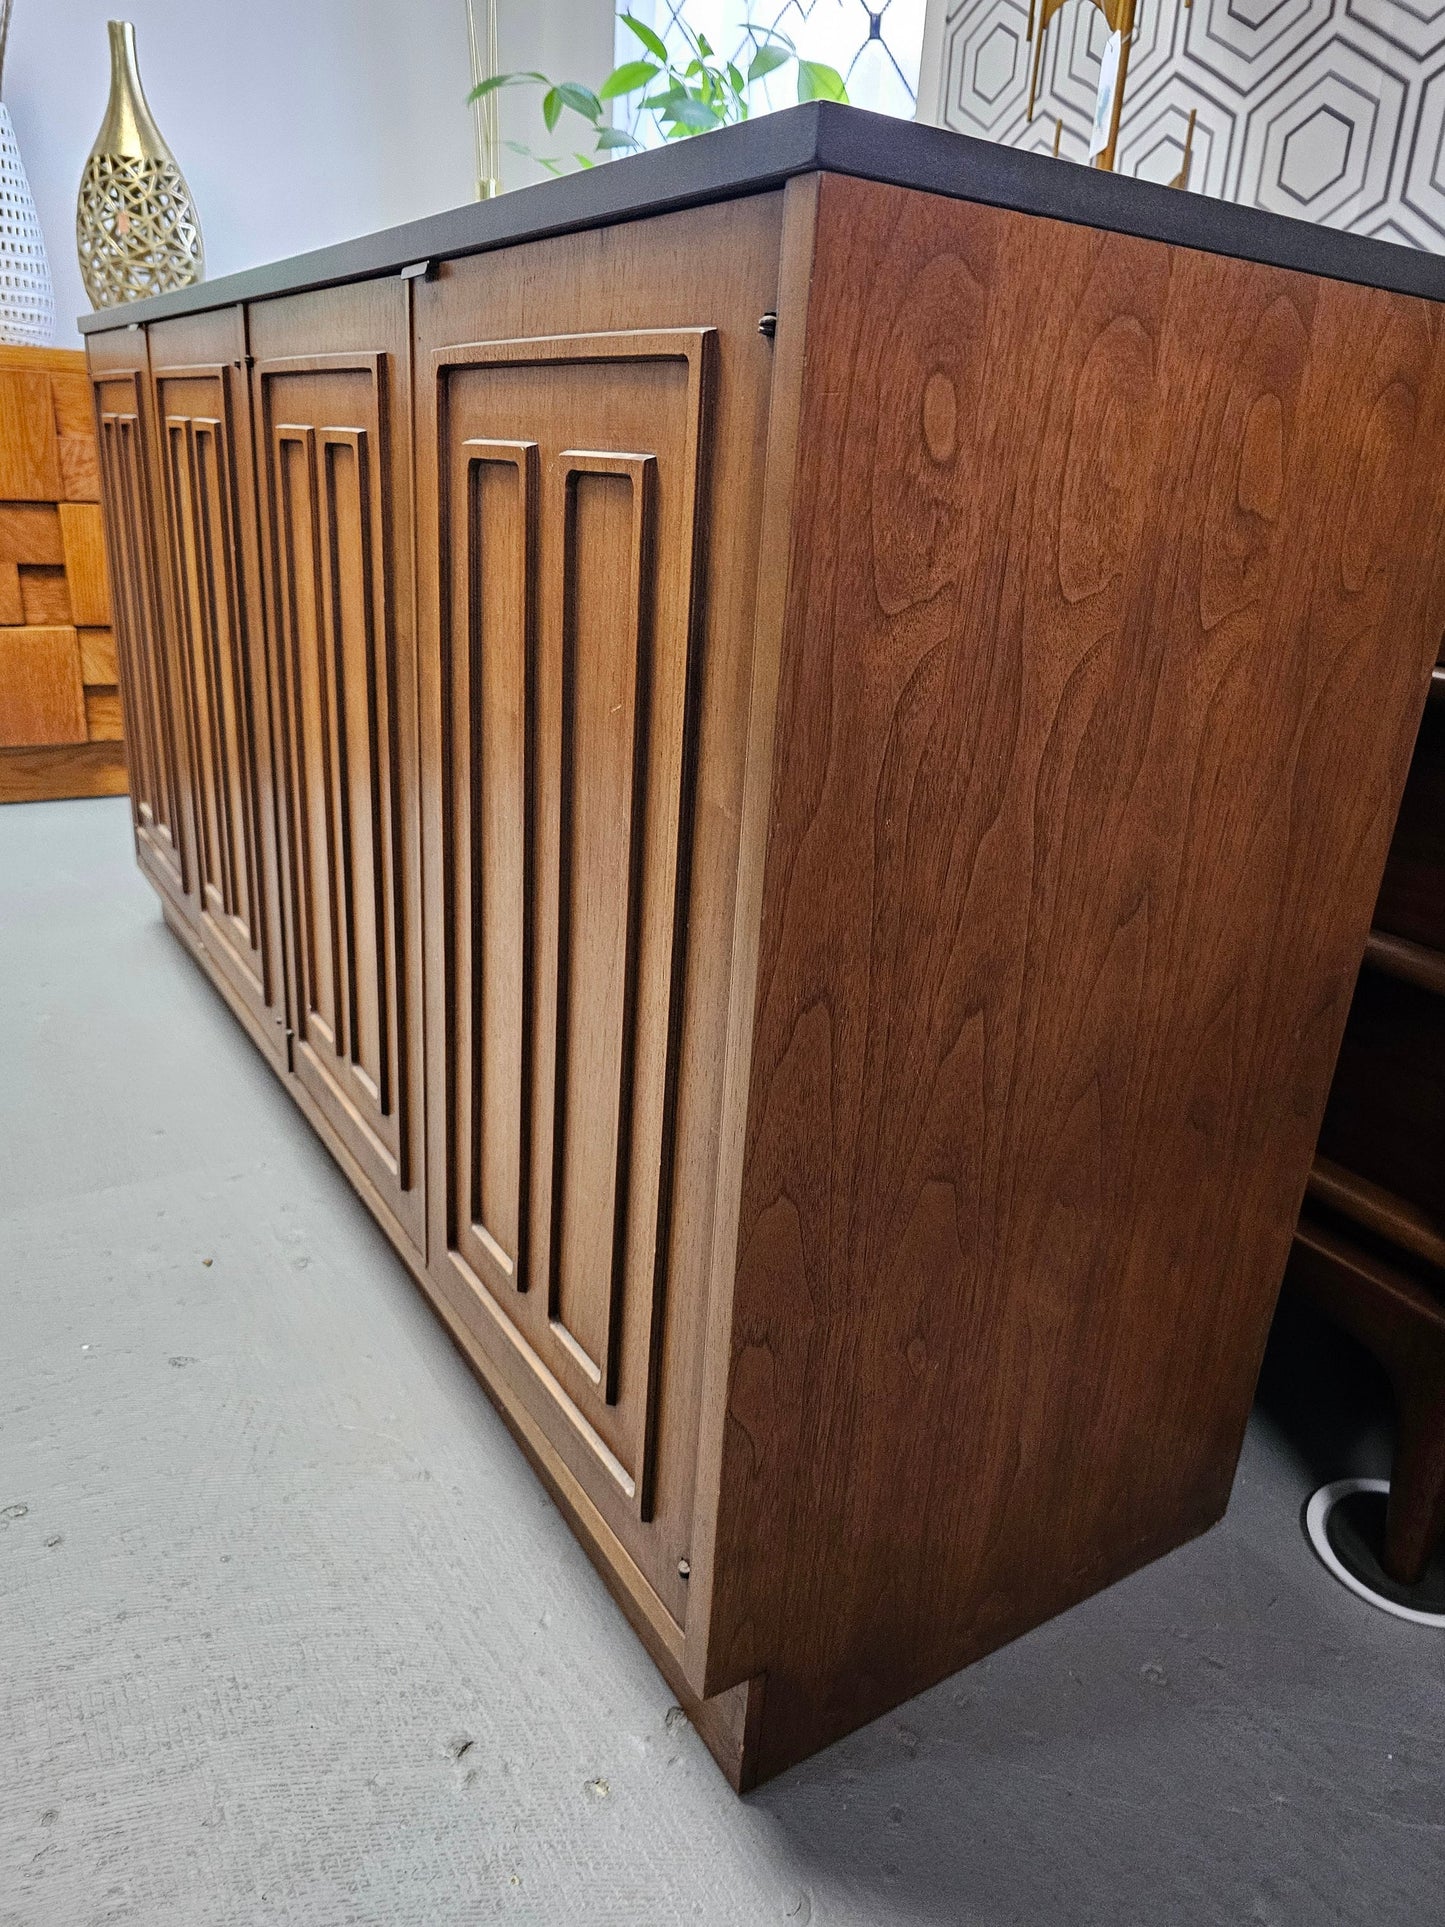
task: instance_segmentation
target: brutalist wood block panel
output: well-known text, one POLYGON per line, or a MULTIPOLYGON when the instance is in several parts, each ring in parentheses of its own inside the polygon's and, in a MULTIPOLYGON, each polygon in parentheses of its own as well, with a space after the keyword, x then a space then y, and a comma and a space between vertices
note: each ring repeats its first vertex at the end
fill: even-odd
POLYGON ((0 719, 0 801, 121 793, 126 787, 117 667, 103 643, 111 618, 96 464, 93 406, 83 355, 75 351, 0 347, 0 719))
POLYGON ((843 109, 808 107, 529 193, 127 310, 133 332, 90 321, 122 681, 137 731, 136 845, 172 925, 251 1031, 438 1309, 735 1786, 772 1774, 1208 1525, 1223 1509, 1445 613, 1445 263, 843 109), (272 936, 288 1036, 234 967, 272 936), (227 911, 246 835, 280 907, 227 911))

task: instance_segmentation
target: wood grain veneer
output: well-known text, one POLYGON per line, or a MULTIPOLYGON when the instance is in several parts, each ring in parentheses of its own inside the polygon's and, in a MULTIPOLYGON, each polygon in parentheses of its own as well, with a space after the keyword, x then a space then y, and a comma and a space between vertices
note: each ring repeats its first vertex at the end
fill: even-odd
POLYGON ((137 846, 176 930, 258 1042, 428 1293, 735 1785, 771 1774, 1213 1521, 1223 1508, 1445 613, 1442 311, 1424 299, 879 182, 797 168, 782 188, 447 260, 420 271, 92 336, 127 705, 138 727, 137 846), (237 977, 235 924, 197 914, 210 878, 241 873, 219 824, 245 824, 280 907, 238 927, 271 974, 237 977), (212 527, 236 611, 197 618, 195 528, 212 527), (166 480, 166 449, 228 419, 231 462, 166 480), (248 749, 206 691, 217 664, 250 705, 248 749), (229 513, 196 523, 197 478, 225 473, 229 513))

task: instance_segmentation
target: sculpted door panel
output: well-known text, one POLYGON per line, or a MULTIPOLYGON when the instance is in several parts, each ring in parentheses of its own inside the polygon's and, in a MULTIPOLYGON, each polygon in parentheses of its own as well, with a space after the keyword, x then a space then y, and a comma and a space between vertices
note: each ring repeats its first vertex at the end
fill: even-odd
POLYGON ((420 1111, 419 879, 414 827, 416 783, 408 461, 392 440, 391 411, 405 402, 405 336, 396 351, 258 357, 255 366, 259 448, 284 746, 286 868, 294 1071, 418 1252, 425 1249, 418 1131, 420 1111))
POLYGON ((169 567, 168 585, 188 743, 195 872, 192 912, 219 967, 250 1012, 266 1048, 284 1058, 286 1045, 276 865, 270 690, 260 598, 256 587, 249 398, 243 374, 241 315, 232 311, 152 327, 151 356, 169 567))
POLYGON ((98 419, 98 448, 111 570, 118 662, 126 714, 125 736, 137 851, 142 867, 172 903, 183 909, 190 880, 185 843, 181 773, 184 766, 184 726, 174 695, 179 680, 167 641, 155 551, 150 441, 153 426, 146 384, 146 343, 143 331, 98 340, 91 350, 98 419))
POLYGON ((439 425, 443 720, 449 837, 444 900, 448 1039, 446 1255, 455 1275, 498 1308, 532 1363, 537 1387, 580 1442, 613 1504, 640 1521, 650 1516, 664 1198, 670 1160, 676 1000, 686 944, 678 892, 692 798, 687 748, 694 651, 699 460, 712 342, 710 330, 682 330, 483 344, 441 352, 434 361, 439 425))

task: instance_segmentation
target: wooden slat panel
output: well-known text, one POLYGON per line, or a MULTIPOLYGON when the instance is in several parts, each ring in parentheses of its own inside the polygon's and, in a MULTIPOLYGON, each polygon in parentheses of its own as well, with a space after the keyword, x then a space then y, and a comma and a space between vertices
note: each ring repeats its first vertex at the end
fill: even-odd
POLYGON ((87 738, 85 703, 76 630, 68 625, 0 630, 0 748, 84 742, 87 738))
POLYGON ((1371 1183, 1438 1221, 1445 1222, 1445 1016, 1445 997, 1418 981, 1365 968, 1359 975, 1318 1141, 1318 1157, 1371 1183))
POLYGON ((79 626, 107 626, 112 620, 101 511, 98 505, 63 503, 57 508, 72 620, 79 626))
POLYGON ((119 688, 85 687, 84 700, 88 738, 92 741, 120 741, 124 735, 119 688))
POLYGON ((56 444, 54 409, 50 373, 0 368, 0 500, 55 502, 61 496, 61 480, 56 444))

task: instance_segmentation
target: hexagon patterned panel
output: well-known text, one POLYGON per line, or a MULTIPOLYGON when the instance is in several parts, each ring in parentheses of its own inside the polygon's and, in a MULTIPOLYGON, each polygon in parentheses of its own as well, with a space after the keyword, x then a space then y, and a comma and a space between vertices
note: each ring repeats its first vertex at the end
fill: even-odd
MULTIPOLYGON (((1167 182, 1180 170, 1189 112, 1196 112, 1191 189, 1427 249, 1445 249, 1445 0, 1192 0, 1140 0, 1121 123, 1119 171, 1167 182)), ((938 49, 937 68, 920 81, 921 115, 973 134, 1047 152, 1062 121, 1061 153, 1084 160, 1107 28, 1091 0, 1071 0, 1049 25, 1035 119, 1027 121, 1029 0, 930 0, 928 47, 938 49)))

